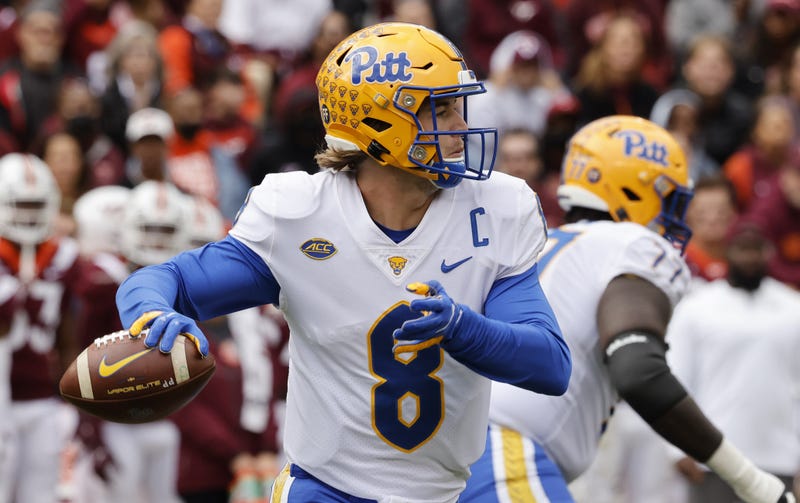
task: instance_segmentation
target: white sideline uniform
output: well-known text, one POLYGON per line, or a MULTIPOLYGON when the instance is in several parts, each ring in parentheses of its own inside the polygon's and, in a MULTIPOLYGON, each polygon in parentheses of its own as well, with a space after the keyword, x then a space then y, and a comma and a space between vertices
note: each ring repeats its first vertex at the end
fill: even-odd
POLYGON ((469 474, 468 465, 479 457, 484 447, 491 382, 456 361, 437 345, 414 354, 412 361, 402 362, 392 354, 392 331, 413 316, 407 303, 420 297, 405 290, 405 284, 438 279, 453 299, 480 313, 491 286, 499 279, 521 274, 531 268, 545 243, 546 231, 536 197, 523 181, 498 172, 482 183, 466 180, 453 189, 440 191, 415 231, 398 245, 383 233, 370 218, 352 173, 323 172, 313 175, 300 172, 267 176, 253 192, 230 234, 262 256, 281 286, 280 305, 291 330, 285 446, 288 459, 321 481, 357 497, 397 502, 455 502, 469 474), (325 256, 309 257, 301 249, 317 243, 325 256), (399 410, 385 406, 400 403, 399 410), (468 259, 453 269, 446 267, 468 259))
POLYGON ((690 274, 679 252, 663 237, 637 224, 600 221, 564 225, 553 233, 540 260, 540 275, 542 287, 556 315, 572 355, 572 374, 568 390, 564 396, 553 397, 532 393, 510 385, 493 383, 489 420, 499 425, 516 430, 541 445, 561 470, 567 482, 572 481, 588 468, 595 456, 600 438, 618 397, 610 382, 603 360, 596 324, 596 312, 599 299, 611 280, 620 275, 629 274, 646 279, 665 292, 674 306, 688 287, 690 274))
MULTIPOLYGON (((0 503, 10 501, 13 476, 13 462, 15 458, 15 447, 13 430, 14 422, 8 418, 12 418, 10 383, 11 359, 11 349, 8 337, 0 337, 0 413, 4 419, 0 423, 0 503)), ((0 302, 4 299, 0 298, 0 302)))

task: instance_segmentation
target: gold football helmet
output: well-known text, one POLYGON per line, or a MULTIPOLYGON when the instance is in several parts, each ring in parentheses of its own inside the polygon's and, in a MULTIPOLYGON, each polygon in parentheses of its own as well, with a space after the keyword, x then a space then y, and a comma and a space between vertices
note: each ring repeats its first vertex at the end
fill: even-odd
POLYGON ((639 117, 616 115, 595 120, 582 128, 571 138, 562 164, 561 183, 557 192, 560 206, 568 212, 573 206, 608 212, 614 221, 630 221, 649 227, 683 249, 692 235, 684 220, 686 209, 693 195, 686 159, 683 150, 669 132, 652 122, 639 117))
POLYGON ((485 154, 496 150, 497 131, 492 128, 471 129, 452 131, 438 130, 434 112, 432 130, 423 131, 417 114, 423 105, 435 110, 436 100, 463 98, 463 114, 465 121, 467 96, 486 92, 483 83, 476 80, 473 72, 467 69, 463 56, 451 42, 436 32, 418 25, 402 23, 382 23, 358 31, 339 44, 322 64, 316 80, 320 111, 325 129, 328 146, 337 150, 365 152, 381 164, 394 166, 429 179, 441 188, 453 187, 463 178, 482 180, 489 177, 495 159, 485 154), (459 135, 465 142, 464 154, 457 159, 443 158, 438 139, 443 135, 459 135), (479 160, 469 159, 469 151, 482 153, 479 160))

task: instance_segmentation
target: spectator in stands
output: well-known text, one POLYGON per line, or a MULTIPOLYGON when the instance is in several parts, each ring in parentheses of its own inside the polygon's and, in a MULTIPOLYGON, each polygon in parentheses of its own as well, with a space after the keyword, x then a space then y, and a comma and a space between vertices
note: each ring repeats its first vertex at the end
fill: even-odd
POLYGON ((547 43, 553 52, 553 64, 558 69, 563 61, 563 44, 558 34, 557 28, 558 24, 557 11, 553 8, 551 0, 469 0, 467 7, 467 23, 463 36, 466 54, 471 67, 481 79, 489 75, 491 54, 504 38, 515 31, 526 30, 539 34, 547 43))
POLYGON ((547 172, 560 172, 567 144, 571 136, 577 131, 578 115, 580 104, 572 94, 560 96, 551 106, 547 114, 545 130, 541 140, 541 155, 547 172))
POLYGON ((169 13, 164 3, 164 0, 127 0, 129 5, 133 19, 145 22, 157 29, 162 29, 167 22, 169 13))
POLYGON ((219 30, 220 16, 224 0, 190 0, 187 5, 185 14, 180 23, 163 28, 159 36, 159 46, 161 55, 164 60, 165 72, 165 88, 167 93, 172 95, 188 87, 195 87, 204 91, 212 79, 215 72, 224 67, 232 68, 232 47, 230 42, 219 30))
POLYGON ((131 113, 146 107, 161 108, 163 93, 163 75, 162 60, 158 50, 156 30, 150 25, 142 21, 131 21, 123 27, 106 49, 106 76, 101 103, 101 123, 103 129, 117 146, 126 152, 128 144, 125 137, 125 125, 131 113))
POLYGON ((658 89, 664 89, 672 79, 672 58, 667 46, 664 25, 663 1, 659 0, 572 0, 566 8, 567 37, 571 48, 566 67, 566 74, 571 78, 578 73, 584 57, 599 43, 612 20, 622 15, 632 17, 647 41, 644 53, 642 73, 643 80, 658 89))
POLYGON ((713 160, 721 165, 745 142, 752 123, 752 107, 747 98, 732 88, 735 71, 735 64, 730 42, 725 38, 714 35, 699 35, 689 49, 687 59, 681 68, 685 86, 696 94, 701 100, 698 122, 701 126, 700 135, 706 151, 713 160))
POLYGON ((45 139, 42 148, 42 159, 49 167, 61 192, 60 210, 55 222, 55 233, 59 236, 75 235, 76 225, 72 213, 74 203, 89 187, 89 174, 79 142, 75 137, 66 132, 60 132, 52 135, 45 139))
POLYGON ((119 0, 62 0, 63 6, 65 29, 65 44, 63 58, 71 65, 78 69, 83 73, 89 73, 89 62, 94 54, 101 53, 113 39, 120 28, 128 19, 126 2, 119 0))
POLYGON ((755 97, 765 90, 773 94, 780 88, 780 65, 791 58, 794 47, 800 42, 800 0, 766 0, 764 11, 759 18, 750 40, 742 40, 739 44, 740 59, 752 90, 751 95, 755 97))
POLYGON ((755 223, 763 232, 764 236, 772 242, 775 250, 768 263, 768 271, 771 276, 800 290, 800 162, 796 159, 786 164, 768 182, 766 196, 755 201, 745 214, 746 219, 755 223))
POLYGON ((508 129, 525 128, 537 135, 543 135, 545 127, 547 114, 555 101, 569 92, 562 82, 556 70, 553 66, 551 51, 546 41, 536 33, 528 31, 519 31, 506 36, 492 54, 487 92, 474 98, 470 103, 469 116, 472 123, 479 126, 496 127, 501 132, 508 129))
POLYGON ((0 8, 0 61, 6 61, 19 55, 19 46, 17 42, 17 32, 19 24, 20 13, 29 0, 12 0, 7 2, 0 8))
POLYGON ((269 125, 263 148, 258 152, 257 159, 250 165, 250 177, 252 184, 258 184, 266 173, 301 169, 310 172, 316 171, 316 164, 313 158, 323 141, 324 131, 318 112, 316 77, 320 65, 334 47, 351 33, 352 28, 347 18, 342 12, 334 10, 326 14, 320 25, 303 63, 287 75, 280 83, 275 92, 272 118, 273 122, 269 125))
POLYGON ((723 166, 724 174, 735 184, 738 206, 743 210, 760 198, 766 197, 769 192, 769 180, 784 164, 799 162, 796 140, 797 130, 788 100, 780 96, 767 96, 758 103, 754 125, 748 142, 733 154, 723 166))
POLYGON ((43 124, 33 146, 35 152, 40 152, 43 139, 57 132, 67 132, 78 141, 88 169, 88 183, 90 187, 119 183, 124 179, 124 154, 111 140, 100 127, 100 103, 89 87, 88 82, 84 79, 69 78, 63 81, 58 94, 56 110, 43 124))
POLYGON ((170 180, 184 192, 200 196, 217 205, 220 184, 211 150, 214 144, 213 134, 203 126, 203 95, 196 88, 188 87, 171 97, 168 106, 168 111, 175 126, 175 134, 168 143, 169 149, 169 156, 167 164, 170 180))
POLYGON ((392 13, 386 21, 404 22, 422 25, 432 29, 438 28, 433 6, 429 0, 394 0, 392 3, 392 13))
POLYGON ((324 17, 333 7, 332 0, 294 0, 290 2, 283 0, 229 0, 224 3, 218 29, 237 46, 265 57, 271 68, 281 75, 293 67, 297 59, 303 55, 311 45, 317 28, 324 17))
MULTIPOLYGON (((800 471, 800 438, 796 416, 799 404, 797 392, 800 382, 796 356, 800 351, 800 294, 766 275, 770 246, 758 227, 743 220, 735 223, 730 234, 726 254, 729 268, 726 278, 699 286, 677 306, 669 326, 666 339, 671 349, 667 355, 674 372, 710 419, 756 466, 779 477, 788 488, 792 488, 794 476, 800 471), (770 434, 763 434, 766 426, 770 434)), ((702 476, 690 486, 689 503, 724 503, 741 500, 717 475, 704 469, 702 476)), ((681 462, 690 473, 696 470, 694 461, 685 459, 681 462)))
POLYGON ((60 58, 64 37, 61 13, 57 2, 45 0, 33 0, 22 13, 17 35, 20 51, 19 57, 5 62, 0 69, 0 151, 0 155, 8 152, 29 150, 36 135, 45 120, 55 111, 58 92, 62 80, 67 73, 60 58))
POLYGON ((682 60, 694 38, 700 33, 717 35, 728 39, 733 40, 739 24, 735 3, 728 0, 671 0, 666 2, 665 21, 665 28, 667 37, 674 55, 678 60, 682 60))
POLYGON ((499 137, 496 170, 521 178, 538 194, 544 215, 549 227, 555 227, 563 222, 563 211, 558 204, 556 193, 560 175, 558 171, 552 172, 546 171, 541 157, 540 144, 538 137, 528 129, 510 129, 503 132, 499 137))
POLYGON ((253 153, 258 148, 259 131, 252 123, 244 118, 241 111, 245 98, 245 86, 240 76, 232 71, 218 73, 207 91, 204 110, 204 128, 210 132, 212 144, 222 149, 231 157, 235 159, 239 170, 243 173, 248 172, 252 161, 253 153))
POLYGON ((735 193, 732 183, 721 175, 712 177, 702 178, 694 186, 694 196, 687 210, 686 220, 693 233, 692 238, 688 244, 684 257, 693 277, 708 281, 724 278, 727 273, 725 254, 727 246, 727 234, 737 215, 735 193))
POLYGON ((720 165, 708 155, 703 144, 699 119, 701 100, 695 93, 688 89, 673 89, 660 96, 655 103, 651 112, 650 119, 669 131, 683 147, 689 164, 690 177, 696 182, 702 178, 717 175, 720 171, 720 165))
POLYGON ((162 110, 154 108, 145 108, 131 114, 126 124, 126 137, 130 145, 130 153, 126 166, 126 185, 134 186, 145 180, 164 181, 168 179, 167 168, 168 148, 167 144, 174 135, 174 127, 173 122, 169 114, 162 110))
MULTIPOLYGON (((793 47, 789 57, 784 60, 780 66, 778 86, 774 93, 785 95, 789 101, 795 124, 800 124, 800 42, 793 47)), ((800 129, 796 133, 800 138, 800 129)))
POLYGON ((647 118, 658 96, 656 89, 644 80, 642 72, 647 50, 647 40, 638 18, 625 14, 610 19, 602 35, 590 51, 583 57, 574 84, 575 93, 581 105, 579 113, 579 124, 585 124, 601 117, 618 114, 631 115, 647 118))

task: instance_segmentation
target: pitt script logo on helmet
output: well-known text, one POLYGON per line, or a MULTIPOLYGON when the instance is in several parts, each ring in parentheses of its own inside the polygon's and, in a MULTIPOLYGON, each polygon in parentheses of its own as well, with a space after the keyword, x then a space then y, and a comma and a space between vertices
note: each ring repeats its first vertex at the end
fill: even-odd
POLYGON ((632 221, 651 228, 684 250, 692 234, 684 220, 686 209, 693 195, 687 164, 682 148, 669 132, 652 122, 639 117, 618 115, 598 119, 583 127, 571 138, 562 166, 562 183, 557 192, 560 205, 566 212, 575 206, 608 212, 615 221, 632 221))
POLYGON ((453 131, 439 130, 434 113, 432 129, 423 131, 417 115, 423 103, 430 103, 431 109, 435 109, 437 100, 463 98, 463 118, 467 120, 467 96, 485 93, 484 86, 467 67, 461 54, 450 41, 436 32, 418 25, 402 23, 382 23, 358 31, 342 42, 332 51, 321 67, 316 79, 320 110, 328 145, 339 150, 365 152, 381 164, 397 167, 430 180, 440 188, 454 187, 464 178, 483 180, 490 176, 495 157, 486 153, 496 151, 497 131, 493 128, 474 128, 453 131), (461 136, 465 143, 464 154, 456 158, 444 158, 439 141, 445 135, 461 136), (469 151, 480 152, 479 159, 470 159, 469 151), (474 143, 481 148, 467 147, 467 142, 474 143))

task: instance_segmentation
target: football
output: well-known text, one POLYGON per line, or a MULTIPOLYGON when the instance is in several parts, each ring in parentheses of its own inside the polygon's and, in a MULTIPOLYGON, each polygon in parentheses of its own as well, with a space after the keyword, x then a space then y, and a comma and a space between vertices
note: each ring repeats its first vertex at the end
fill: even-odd
POLYGON ((66 400, 88 413, 109 421, 123 423, 143 423, 162 419, 186 404, 200 392, 214 373, 215 363, 212 355, 202 358, 193 342, 182 335, 178 336, 170 354, 161 353, 157 347, 149 348, 144 345, 145 333, 135 338, 123 330, 100 337, 81 352, 64 373, 59 384, 60 395, 66 400))

